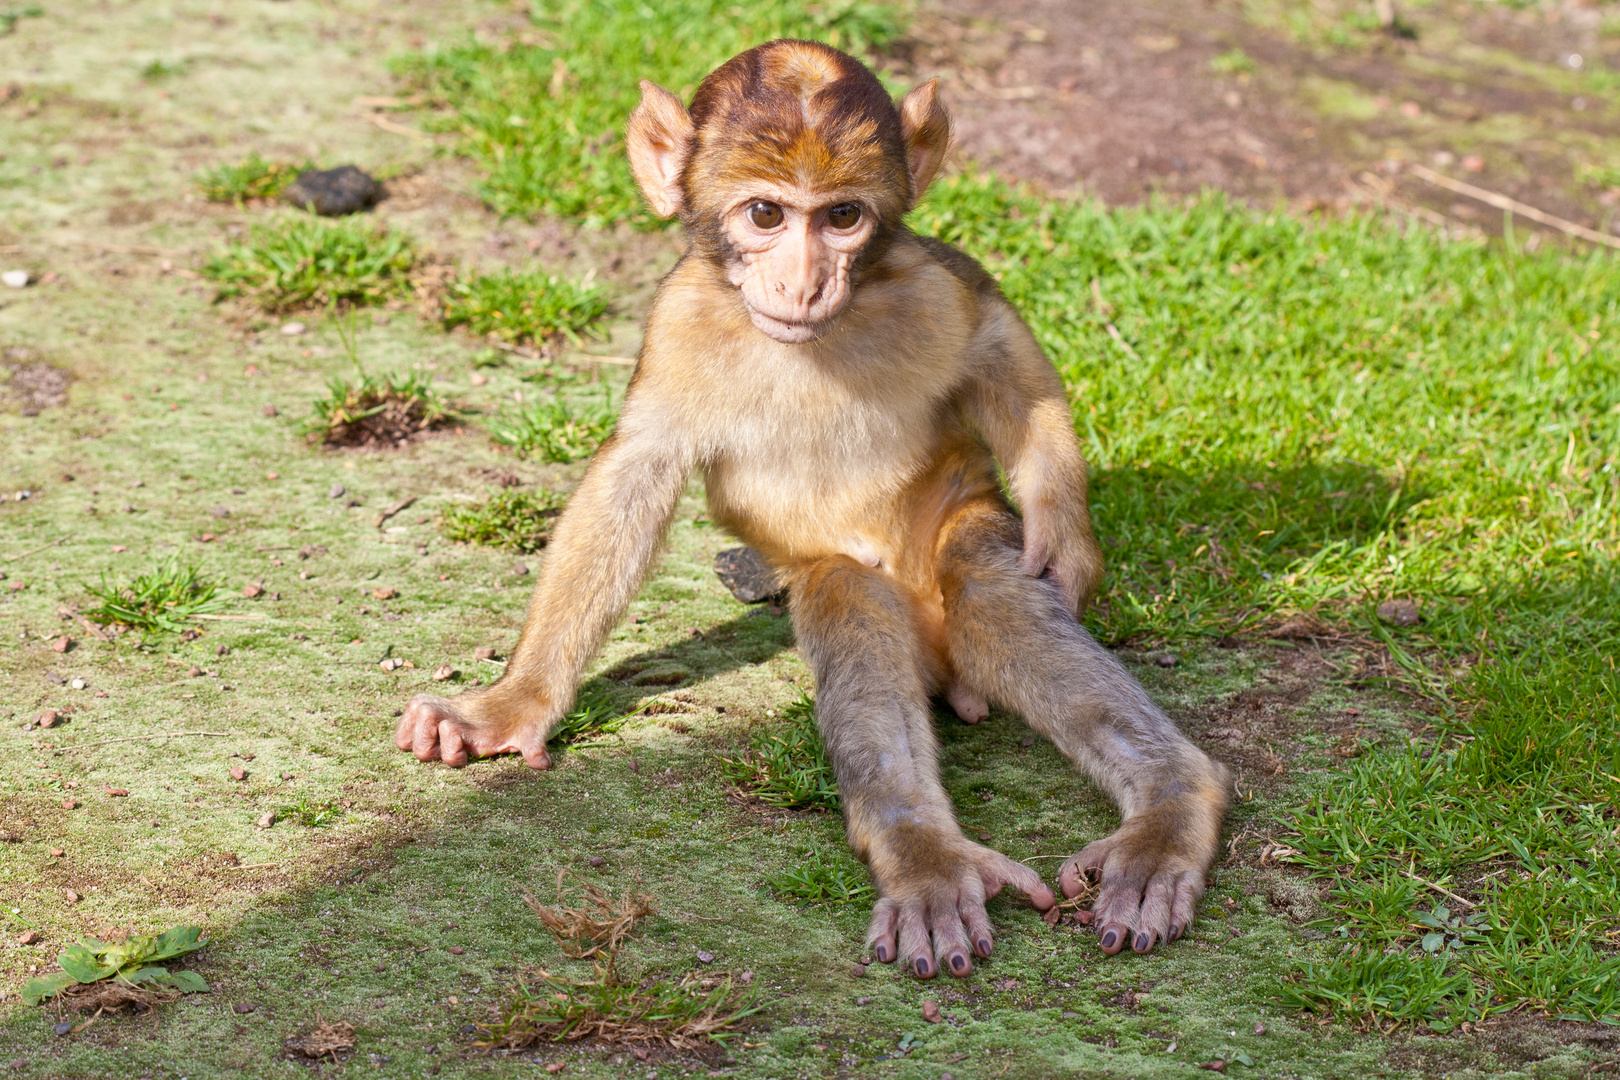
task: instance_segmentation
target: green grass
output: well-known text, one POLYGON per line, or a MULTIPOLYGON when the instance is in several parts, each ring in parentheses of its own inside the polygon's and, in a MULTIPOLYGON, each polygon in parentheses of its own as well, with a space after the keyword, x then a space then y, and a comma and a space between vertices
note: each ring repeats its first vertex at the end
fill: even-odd
POLYGON ((242 203, 249 199, 273 200, 303 172, 315 166, 309 161, 290 162, 268 161, 254 151, 235 165, 223 164, 199 173, 195 180, 199 191, 208 201, 242 203))
POLYGON ((181 565, 177 555, 158 561, 151 571, 138 575, 127 581, 110 582, 104 573, 99 585, 86 585, 84 589, 100 602, 82 611, 86 618, 107 626, 127 627, 147 634, 180 633, 196 627, 198 616, 216 613, 225 605, 225 598, 218 596, 218 585, 206 579, 198 565, 181 565))
POLYGON ((307 828, 325 828, 340 820, 344 813, 342 806, 333 800, 311 801, 307 795, 301 795, 297 802, 280 806, 276 811, 277 820, 287 822, 307 828))
POLYGON ((814 714, 814 700, 801 691, 794 701, 781 710, 777 721, 762 729, 754 736, 750 750, 738 758, 725 762, 729 779, 766 804, 783 808, 837 810, 840 805, 835 777, 821 741, 814 714))
POLYGON ((445 513, 443 525, 444 536, 452 541, 476 544, 530 554, 542 549, 549 539, 554 522, 567 499, 550 490, 532 492, 504 489, 473 505, 453 508, 445 513))
POLYGON ((511 448, 520 456, 549 462, 566 463, 590 456, 611 431, 617 416, 617 408, 604 388, 602 399, 585 401, 556 395, 500 413, 485 424, 494 443, 511 448))
POLYGON ((355 307, 379 304, 409 292, 409 273, 416 259, 414 243, 405 235, 358 217, 330 220, 291 211, 266 224, 252 226, 248 239, 232 242, 204 265, 203 274, 217 284, 219 299, 244 297, 269 313, 309 308, 355 307))
POLYGON ((533 29, 516 43, 486 44, 468 39, 430 53, 402 58, 395 67, 408 83, 453 110, 437 126, 463 135, 463 148, 486 172, 480 193, 501 214, 526 216, 549 214, 596 224, 625 220, 654 226, 630 177, 621 146, 624 121, 639 99, 639 79, 655 80, 685 98, 711 69, 739 51, 775 37, 812 37, 858 53, 896 39, 904 22, 900 6, 859 0, 833 0, 811 8, 794 0, 767 0, 740 6, 725 0, 676 0, 645 7, 608 0, 543 0, 530 6, 533 29))
POLYGON ((464 326, 475 334, 513 343, 542 343, 561 336, 578 345, 583 334, 589 333, 608 311, 608 300, 599 288, 587 283, 566 282, 537 269, 525 271, 506 269, 480 276, 450 285, 442 317, 446 328, 464 326))
POLYGON ((455 418, 459 412, 434 389, 429 374, 414 371, 377 376, 359 370, 354 377, 334 376, 328 379, 325 394, 311 403, 311 412, 297 424, 297 430, 313 442, 339 446, 398 442, 455 418))
POLYGON ((766 875, 766 882, 777 895, 815 904, 849 904, 875 899, 875 894, 866 871, 843 854, 829 858, 819 849, 810 849, 801 860, 780 873, 766 875))
POLYGON ((1257 69, 1254 61, 1240 48, 1233 48, 1214 57, 1210 62, 1210 69, 1218 74, 1232 75, 1251 72, 1257 69))
POLYGON ((1108 211, 1083 203, 1058 203, 967 175, 942 183, 918 213, 918 225, 983 256, 1065 375, 1085 451, 1097 471, 1092 508, 1111 549, 1110 586, 1094 626, 1106 640, 1152 643, 1231 633, 1305 611, 1389 651, 1396 686, 1427 700, 1433 731, 1420 746, 1370 754, 1304 804, 1294 823, 1299 863, 1328 881, 1346 952, 1307 969, 1335 1010, 1371 1000, 1366 987, 1406 977, 1410 991, 1386 1015, 1448 1023, 1512 1007, 1620 1020, 1620 858, 1603 811, 1620 793, 1620 687, 1613 670, 1620 643, 1620 273, 1609 255, 1581 250, 1531 256, 1366 217, 1309 221, 1236 209, 1213 196, 1188 206, 1108 211), (1423 951, 1425 890, 1387 888, 1402 871, 1468 895, 1485 915, 1482 941, 1433 957, 1423 951), (1404 630, 1376 620, 1376 603, 1400 596, 1420 600, 1424 621, 1404 630), (1364 942, 1406 949, 1395 962, 1376 959, 1364 942))

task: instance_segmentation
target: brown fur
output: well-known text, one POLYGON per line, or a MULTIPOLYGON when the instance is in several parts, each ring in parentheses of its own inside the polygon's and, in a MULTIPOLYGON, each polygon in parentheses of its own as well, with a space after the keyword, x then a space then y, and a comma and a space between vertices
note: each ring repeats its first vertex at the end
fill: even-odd
POLYGON ((543 767, 545 735, 570 703, 584 666, 633 595, 655 554, 688 472, 701 470, 714 522, 763 552, 790 584, 797 637, 818 678, 818 720, 842 788, 849 836, 881 891, 869 937, 882 960, 904 958, 924 977, 944 966, 961 975, 992 948, 984 900, 1011 884, 1045 909, 1055 898, 1035 872, 963 837, 939 778, 928 697, 948 689, 953 703, 990 699, 1018 712, 1120 802, 1122 827, 1066 864, 1059 881, 1073 896, 1082 870, 1101 875, 1097 922, 1106 952, 1119 950, 1134 927, 1138 952, 1185 931, 1215 849, 1225 804, 1225 772, 1184 739, 1131 676, 1075 621, 1103 569, 1087 510, 1087 478, 1061 382, 1023 323, 979 264, 946 244, 914 236, 899 219, 937 167, 950 131, 932 83, 912 92, 898 111, 864 67, 824 45, 778 41, 730 60, 700 86, 689 117, 672 96, 650 85, 630 125, 630 157, 649 200, 681 214, 694 247, 661 284, 616 431, 599 452, 556 529, 521 639, 500 681, 451 701, 421 696, 410 704, 396 740, 422 757, 461 765, 467 757, 513 749, 543 767), (860 254, 849 286, 857 297, 802 343, 764 333, 737 281, 729 240, 756 186, 814 222, 820 207, 855 198, 880 218, 860 254), (1019 514, 1003 499, 996 475, 999 461, 1019 514))

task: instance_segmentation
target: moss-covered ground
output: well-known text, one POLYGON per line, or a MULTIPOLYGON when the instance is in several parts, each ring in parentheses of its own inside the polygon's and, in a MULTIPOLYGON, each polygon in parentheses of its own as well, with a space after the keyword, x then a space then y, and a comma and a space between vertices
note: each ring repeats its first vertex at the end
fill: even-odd
MULTIPOLYGON (((1581 1076, 1613 1065, 1608 1028, 1553 1017, 1613 1014, 1603 990, 1558 981, 1608 970, 1608 731, 1613 657, 1614 352, 1602 339, 1616 287, 1608 264, 1513 258, 1365 222, 1310 232, 1214 206, 1131 218, 1072 207, 1053 219, 1019 193, 957 178, 918 222, 987 256, 1064 367, 1098 477, 1098 516, 1116 568, 1095 626, 1198 740, 1240 769, 1228 851, 1188 939, 1146 957, 1103 958, 1092 935, 997 900, 998 951, 967 980, 921 984, 876 964, 857 977, 867 905, 796 906, 765 883, 809 855, 849 865, 837 815, 772 810, 726 789, 724 761, 812 684, 783 614, 733 601, 709 568, 724 538, 689 491, 663 560, 602 653, 588 688, 625 711, 655 699, 614 735, 569 747, 543 775, 510 760, 428 768, 392 748, 394 714, 446 664, 451 688, 494 677, 517 624, 542 557, 446 542, 439 519, 510 485, 567 492, 584 466, 520 457, 490 442, 483 419, 551 395, 587 403, 622 391, 625 365, 511 353, 503 363, 399 299, 348 319, 219 305, 199 271, 228 241, 286 211, 203 202, 192 177, 245 157, 366 166, 391 180, 377 217, 449 263, 594 277, 616 301, 597 355, 632 354, 649 289, 680 249, 675 234, 490 213, 487 171, 454 155, 457 104, 426 118, 377 104, 400 91, 384 60, 477 32, 486 42, 552 33, 507 6, 228 1, 57 5, 0 38, 0 263, 29 269, 35 284, 0 294, 0 924, 0 1067, 24 1077, 538 1074, 543 1063, 585 1076, 1183 1077, 1219 1057, 1234 1076, 1581 1076), (522 901, 567 866, 618 891, 639 883, 661 906, 620 958, 630 975, 742 974, 764 1008, 726 1048, 674 1057, 588 1043, 499 1056, 477 1047, 478 1031, 519 973, 534 966, 579 975, 522 901), (141 1018, 107 1017, 66 1036, 16 992, 78 934, 205 925, 214 942, 190 962, 214 987, 141 1018), (417 372, 464 411, 458 423, 387 452, 314 448, 294 425, 356 359, 371 373, 417 372), (227 602, 194 635, 96 635, 78 617, 94 584, 128 578, 172 557, 218 583, 227 602), (1493 907, 1492 950, 1541 910, 1545 939, 1521 969, 1553 980, 1522 990, 1465 951, 1425 961, 1415 918, 1443 889, 1493 907), (1290 990, 1341 988, 1343 939, 1441 969, 1501 1007, 1469 1010, 1455 985, 1425 997, 1399 972, 1333 1019, 1299 1010, 1290 990), (322 1020, 354 1024, 357 1046, 338 1061, 308 1062, 285 1044, 322 1020), (1428 624, 1404 629, 1371 614, 1376 600, 1420 598, 1428 624), (1472 678, 1492 640, 1505 642, 1494 683, 1472 678), (1254 364, 1246 391, 1200 364, 1254 364), (1484 737, 1495 772, 1457 753, 1484 737), (1474 817, 1423 817, 1427 796, 1474 817), (1570 941, 1577 929, 1603 949, 1584 962, 1570 941), (1581 718, 1579 740, 1549 726, 1553 715, 1581 718), (1545 787, 1555 828, 1531 829, 1545 787), (1533 752, 1544 728, 1561 737, 1550 760, 1533 752), (1499 381, 1477 359, 1515 356, 1499 381), (60 402, 44 364, 71 379, 60 402), (27 728, 46 709, 68 722, 27 728)), ((969 831, 1044 870, 1114 827, 1113 809, 1012 716, 971 727, 940 716, 947 784, 969 831)))

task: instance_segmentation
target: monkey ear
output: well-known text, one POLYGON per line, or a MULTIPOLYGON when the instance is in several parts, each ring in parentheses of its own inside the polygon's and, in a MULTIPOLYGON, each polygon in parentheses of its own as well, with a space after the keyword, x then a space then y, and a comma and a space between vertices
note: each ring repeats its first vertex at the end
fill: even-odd
POLYGON ((694 132, 692 121, 677 97, 663 88, 643 79, 640 84, 643 97, 629 119, 626 132, 627 155, 634 177, 655 213, 665 218, 677 215, 686 207, 680 182, 681 174, 691 150, 694 132))
POLYGON ((938 97, 938 77, 916 87, 907 94, 900 105, 901 120, 912 187, 912 206, 919 202, 945 159, 951 139, 950 117, 938 97))

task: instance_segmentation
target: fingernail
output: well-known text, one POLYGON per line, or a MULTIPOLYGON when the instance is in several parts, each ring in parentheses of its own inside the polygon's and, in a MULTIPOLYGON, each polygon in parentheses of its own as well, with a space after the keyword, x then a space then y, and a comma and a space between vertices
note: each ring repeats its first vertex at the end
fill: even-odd
POLYGON ((880 944, 875 949, 876 958, 881 962, 886 963, 891 961, 891 956, 887 946, 880 944))
POLYGON ((914 967, 918 975, 923 976, 927 976, 931 974, 931 966, 927 958, 919 957, 914 960, 914 967))
POLYGON ((1152 938, 1144 932, 1140 932, 1137 936, 1133 948, 1139 953, 1145 953, 1151 948, 1152 942, 1152 938))
POLYGON ((1112 930, 1108 930, 1103 936, 1101 940, 1101 947, 1106 950, 1114 947, 1118 939, 1116 932, 1112 930))

